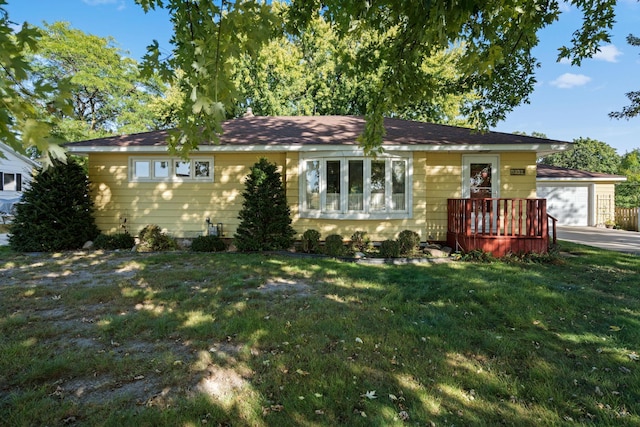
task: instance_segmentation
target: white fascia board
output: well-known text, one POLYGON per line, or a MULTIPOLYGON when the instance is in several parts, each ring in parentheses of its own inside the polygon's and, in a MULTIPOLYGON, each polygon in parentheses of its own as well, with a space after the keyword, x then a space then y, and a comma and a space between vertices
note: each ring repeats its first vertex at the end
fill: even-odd
MULTIPOLYGON (((464 144, 456 145, 397 145, 383 146, 384 150, 398 152, 431 151, 438 152, 493 152, 498 153, 503 152, 562 151, 568 148, 568 144, 488 144, 468 145, 464 144)), ((356 145, 334 145, 324 144, 313 145, 309 144, 299 145, 287 145, 275 144, 273 145, 200 145, 194 152, 204 153, 227 152, 308 152, 337 151, 357 153, 363 153, 363 149, 356 145)), ((138 146, 134 147, 112 146, 73 146, 66 148, 70 153, 168 153, 167 146, 138 146)))
POLYGON ((536 178, 536 182, 552 183, 556 182, 565 184, 567 183, 578 182, 582 183, 587 182, 622 182, 627 181, 627 177, 617 177, 605 178, 601 177, 587 178, 574 178, 569 177, 565 178, 536 178))

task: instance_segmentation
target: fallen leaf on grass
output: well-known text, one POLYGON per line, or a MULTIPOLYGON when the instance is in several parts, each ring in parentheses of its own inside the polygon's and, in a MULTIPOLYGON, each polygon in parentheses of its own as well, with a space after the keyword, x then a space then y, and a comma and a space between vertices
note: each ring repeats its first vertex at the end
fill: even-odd
POLYGON ((394 401, 398 400, 397 396, 393 395, 394 394, 389 394, 389 398, 393 401, 394 401))
POLYGON ((620 366, 619 369, 622 373, 629 374, 631 373, 631 370, 623 366, 620 366))
POLYGON ((370 399, 375 399, 377 398, 375 389, 371 391, 368 391, 364 394, 361 395, 361 397, 364 397, 370 399))
POLYGON ((636 352, 631 352, 633 353, 629 353, 628 356, 630 359, 636 361, 640 360, 640 358, 636 352))
POLYGON ((309 375, 309 372, 305 371, 301 369, 297 369, 296 372, 298 374, 304 376, 309 375))
POLYGON ((355 342, 362 344, 363 344, 363 340, 361 338, 357 337, 355 338, 355 342))
POLYGON ((611 325, 609 328, 610 331, 617 332, 621 330, 622 328, 618 326, 611 325))

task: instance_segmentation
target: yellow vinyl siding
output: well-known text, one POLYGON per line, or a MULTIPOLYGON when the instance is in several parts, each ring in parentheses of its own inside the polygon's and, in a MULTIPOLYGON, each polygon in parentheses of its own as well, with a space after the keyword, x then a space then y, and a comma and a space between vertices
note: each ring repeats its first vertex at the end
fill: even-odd
MULTIPOLYGON (((214 155, 214 182, 193 181, 175 182, 130 182, 127 168, 130 155, 126 154, 91 154, 89 162, 89 178, 92 183, 92 193, 94 198, 96 223, 101 231, 107 233, 114 233, 120 230, 125 217, 127 230, 135 236, 146 224, 157 224, 166 232, 177 237, 192 237, 203 234, 206 230, 205 218, 209 217, 213 223, 223 223, 225 237, 232 237, 239 223, 238 216, 243 200, 244 181, 249 172, 250 167, 262 156, 281 166, 284 164, 284 154, 262 153, 219 153, 214 155)), ((193 155, 192 159, 213 157, 193 155)), ((147 157, 159 158, 163 156, 151 155, 147 157)))
POLYGON ((596 218, 595 225, 602 225, 609 221, 615 221, 615 184, 612 182, 598 182, 594 184, 595 202, 596 203, 595 210, 596 218))
POLYGON ((515 152, 513 153, 505 153, 500 155, 500 163, 501 167, 500 176, 500 198, 536 198, 536 154, 533 152, 515 152), (525 175, 511 175, 510 169, 525 169, 525 175))
POLYGON ((430 240, 442 241, 446 241, 447 223, 447 199, 461 197, 462 189, 462 182, 461 178, 462 170, 462 155, 458 153, 426 153, 426 222, 425 226, 426 230, 426 238, 430 240))
MULTIPOLYGON (((239 153, 193 154, 192 158, 213 159, 213 182, 198 181, 130 182, 128 167, 130 157, 162 158, 160 154, 144 156, 128 153, 91 153, 89 157, 89 174, 95 206, 96 222, 101 231, 110 234, 120 231, 125 218, 128 231, 135 236, 146 224, 156 224, 175 237, 194 237, 206 232, 205 218, 209 217, 213 223, 223 223, 225 237, 233 237, 239 223, 238 215, 243 203, 244 182, 251 166, 262 156, 278 165, 283 176, 294 228, 298 239, 307 229, 317 229, 324 238, 331 234, 339 234, 348 240, 355 231, 366 231, 372 240, 377 241, 396 238, 400 231, 407 229, 417 232, 423 240, 446 241, 447 223, 447 199, 462 197, 462 154, 442 152, 413 152, 411 184, 412 194, 411 218, 382 220, 332 219, 301 218, 299 210, 300 180, 300 153, 239 153)), ((500 196, 504 198, 522 198, 535 197, 536 180, 535 153, 530 152, 500 154, 500 196), (509 175, 512 168, 525 169, 525 175, 509 175)))

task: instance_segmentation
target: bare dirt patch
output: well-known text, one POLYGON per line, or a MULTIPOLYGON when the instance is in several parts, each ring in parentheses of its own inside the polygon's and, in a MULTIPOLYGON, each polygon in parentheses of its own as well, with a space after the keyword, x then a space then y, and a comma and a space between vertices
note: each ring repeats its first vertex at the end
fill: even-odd
MULTIPOLYGON (((168 406, 177 397, 201 392, 221 401, 232 399, 246 388, 251 372, 244 368, 235 368, 242 349, 229 342, 212 342, 205 363, 199 363, 199 352, 188 342, 183 342, 175 333, 163 339, 149 340, 142 336, 137 339, 110 339, 102 330, 104 323, 127 313, 107 300, 97 303, 70 298, 68 291, 88 288, 92 292, 100 287, 119 289, 124 280, 137 288, 145 281, 139 274, 145 267, 141 259, 152 255, 142 254, 87 252, 71 252, 59 254, 29 254, 16 256, 16 260, 0 263, 0 288, 5 287, 20 297, 10 302, 13 312, 18 313, 36 327, 48 327, 46 337, 42 336, 38 343, 54 356, 62 351, 81 351, 98 358, 106 357, 106 365, 120 366, 129 362, 133 367, 140 360, 140 372, 125 375, 107 370, 80 376, 63 376, 48 384, 52 389, 50 397, 80 405, 129 400, 139 405, 168 406)), ((276 290, 299 293, 308 292, 308 285, 286 283, 276 290)), ((4 392, 20 392, 20 386, 9 387, 0 377, 0 398, 4 392)), ((131 305, 131 312, 148 309, 146 302, 131 305)), ((271 291, 283 283, 275 282, 264 288, 271 291)), ((158 266, 162 270, 171 270, 171 264, 158 266)))
POLYGON ((257 288, 258 292, 266 294, 279 293, 289 296, 303 297, 312 296, 312 287, 308 284, 302 281, 288 280, 280 278, 276 278, 274 279, 268 280, 257 288))

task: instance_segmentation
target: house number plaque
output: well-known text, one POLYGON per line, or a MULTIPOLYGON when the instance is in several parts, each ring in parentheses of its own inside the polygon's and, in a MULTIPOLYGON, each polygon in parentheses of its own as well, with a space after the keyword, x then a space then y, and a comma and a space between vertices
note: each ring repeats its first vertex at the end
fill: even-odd
POLYGON ((510 169, 510 175, 525 175, 525 169, 523 168, 513 168, 515 169, 510 169))

